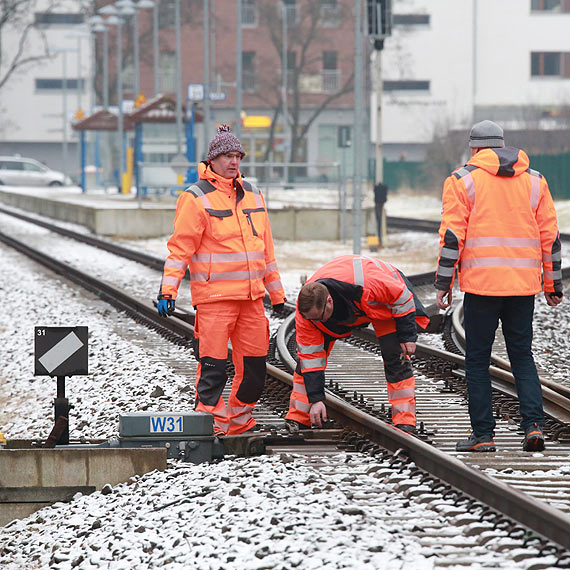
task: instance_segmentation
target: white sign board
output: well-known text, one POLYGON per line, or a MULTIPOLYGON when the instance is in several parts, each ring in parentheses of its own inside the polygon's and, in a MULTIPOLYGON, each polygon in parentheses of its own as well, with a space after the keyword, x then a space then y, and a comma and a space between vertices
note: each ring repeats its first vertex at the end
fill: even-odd
POLYGON ((200 101, 204 99, 204 84, 188 84, 188 99, 191 101, 200 101))

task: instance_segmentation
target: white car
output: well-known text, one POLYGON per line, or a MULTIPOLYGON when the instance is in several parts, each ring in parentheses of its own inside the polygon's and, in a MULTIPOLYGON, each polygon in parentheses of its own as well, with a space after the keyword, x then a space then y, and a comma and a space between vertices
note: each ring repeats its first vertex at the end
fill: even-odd
POLYGON ((0 156, 0 185, 21 186, 62 186, 71 184, 71 180, 61 172, 53 170, 34 159, 15 156, 0 156))

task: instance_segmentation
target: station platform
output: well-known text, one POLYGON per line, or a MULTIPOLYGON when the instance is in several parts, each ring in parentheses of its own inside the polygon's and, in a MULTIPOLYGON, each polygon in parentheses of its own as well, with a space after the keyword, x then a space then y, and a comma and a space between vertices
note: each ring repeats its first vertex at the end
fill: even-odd
MULTIPOLYGON (((102 190, 89 190, 85 193, 78 187, 18 187, 0 186, 0 203, 60 221, 83 225, 96 235, 123 238, 150 238, 171 235, 176 206, 176 197, 168 196, 138 199, 134 193, 124 194, 102 190)), ((351 209, 341 212, 332 200, 328 205, 322 196, 322 206, 295 205, 294 198, 288 203, 278 202, 274 208, 270 203, 268 209, 274 238, 288 240, 339 240, 344 236, 351 240, 352 220, 351 209)), ((363 236, 376 234, 376 225, 373 207, 363 207, 361 211, 362 231, 363 236)))

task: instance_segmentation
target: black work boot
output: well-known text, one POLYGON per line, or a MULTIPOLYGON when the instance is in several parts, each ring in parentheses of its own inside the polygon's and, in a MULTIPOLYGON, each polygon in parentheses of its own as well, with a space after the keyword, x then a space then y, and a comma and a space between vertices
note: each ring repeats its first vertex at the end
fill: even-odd
POLYGON ((523 451, 540 451, 544 450, 545 445, 543 432, 542 427, 537 424, 538 423, 534 423, 526 429, 525 432, 525 436, 523 442, 523 451))
POLYGON ((463 452, 494 452, 496 449, 493 439, 494 434, 476 437, 475 434, 471 434, 467 440, 459 441, 456 445, 456 451, 463 452))

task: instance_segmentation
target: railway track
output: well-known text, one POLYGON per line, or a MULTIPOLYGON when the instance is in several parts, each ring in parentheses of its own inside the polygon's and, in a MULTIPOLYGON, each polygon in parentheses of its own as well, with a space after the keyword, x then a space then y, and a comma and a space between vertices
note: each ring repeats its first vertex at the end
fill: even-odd
MULTIPOLYGON (((347 403, 330 393, 329 402, 340 425, 351 430, 346 441, 340 444, 348 449, 367 450, 378 453, 379 445, 400 455, 400 460, 411 461, 419 467, 446 481, 450 492, 455 488, 472 497, 485 496, 484 502, 527 526, 540 535, 568 548, 568 517, 549 506, 537 508, 536 500, 527 500, 526 494, 516 493, 512 506, 505 508, 505 496, 513 485, 514 476, 509 487, 502 482, 495 483, 499 488, 492 493, 488 489, 489 478, 481 475, 480 470, 470 468, 453 456, 451 448, 457 437, 450 433, 452 424, 460 434, 466 433, 466 427, 458 417, 466 414, 461 391, 455 392, 455 385, 462 383, 456 367, 436 362, 431 354, 423 364, 418 358, 415 363, 420 372, 417 377, 418 385, 418 410, 426 410, 423 430, 421 435, 427 442, 403 434, 378 418, 378 414, 386 416, 387 398, 381 393, 386 384, 380 376, 376 385, 371 386, 370 375, 371 365, 375 375, 381 376, 378 356, 366 347, 339 342, 337 378, 331 378, 334 390, 349 397, 352 403, 347 403), (437 466, 432 453, 438 450, 438 463, 443 455, 447 456, 448 467, 437 466), (431 412, 435 393, 437 421, 427 421, 427 414, 431 412), (354 378, 354 360, 364 372, 361 378, 354 378), (448 420, 442 417, 442 407, 451 413, 448 420), (523 522, 530 511, 535 521, 523 522), (341 368, 348 362, 350 366, 351 374, 341 368), (425 369, 425 385, 419 383, 425 369), (443 397, 447 406, 440 405, 443 397)), ((88 288, 136 318, 161 331, 181 344, 188 343, 192 333, 188 323, 193 317, 189 314, 179 310, 178 319, 159 319, 152 303, 134 300, 106 284, 96 283, 86 275, 44 255, 2 234, 2 240, 38 261, 88 288)), ((271 391, 262 399, 275 418, 282 414, 287 398, 278 403, 269 401, 278 399, 275 393, 287 393, 292 377, 276 367, 269 366, 269 384, 278 382, 281 386, 271 391)), ((517 468, 515 449, 521 443, 515 427, 507 419, 505 435, 495 439, 500 448, 514 453, 505 460, 512 472, 517 468)), ((567 456, 568 447, 564 441, 549 445, 547 452, 534 462, 535 469, 547 469, 565 458, 553 454, 552 446, 557 447, 567 456)), ((473 458, 480 462, 482 458, 466 454, 461 458, 468 463, 473 458)), ((478 466, 488 469, 501 470, 489 465, 478 466)), ((568 509, 565 503, 556 506, 562 510, 568 509)), ((291 331, 289 336, 285 343, 291 344, 291 331)), ((337 358, 336 347, 331 357, 337 358)), ((366 338, 356 342, 367 343, 366 338)), ((425 276, 416 283, 420 285, 425 276)))

